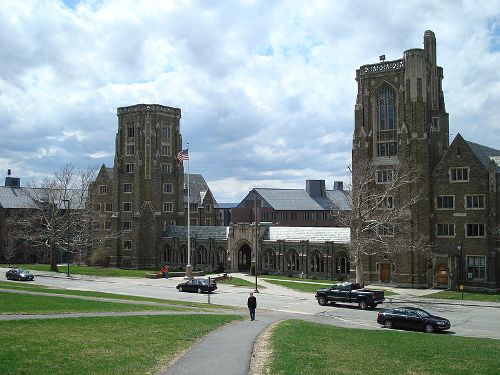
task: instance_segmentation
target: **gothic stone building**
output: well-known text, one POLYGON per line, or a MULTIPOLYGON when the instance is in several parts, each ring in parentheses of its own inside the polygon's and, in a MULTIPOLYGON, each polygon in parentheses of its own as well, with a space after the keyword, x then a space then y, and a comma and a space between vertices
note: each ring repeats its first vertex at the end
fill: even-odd
MULTIPOLYGON (((161 248, 160 241, 164 229, 169 225, 186 225, 186 209, 184 201, 187 196, 187 189, 185 185, 183 164, 176 157, 182 146, 180 127, 181 109, 154 104, 140 104, 132 106, 118 108, 118 131, 116 137, 114 167, 109 169, 102 165, 96 180, 89 189, 90 203, 95 214, 92 230, 98 246, 109 255, 109 265, 114 267, 135 268, 153 268, 159 265, 161 248)), ((201 175, 193 175, 191 192, 193 220, 203 223, 215 223, 217 219, 215 209, 217 204, 201 175)))
MULTIPOLYGON (((257 234, 253 223, 232 224, 228 227, 219 226, 205 227, 191 227, 191 263, 194 269, 212 271, 248 272, 255 263, 259 273, 291 275, 297 276, 301 274, 344 280, 351 276, 350 271, 350 264, 348 256, 349 228, 319 227, 283 227, 271 226, 266 223, 257 224, 257 234)), ((187 228, 183 226, 170 226, 165 230, 162 240, 162 261, 168 263, 175 268, 184 268, 187 264, 187 228)))
POLYGON ((464 141, 459 135, 449 146, 449 126, 442 87, 443 69, 436 64, 436 39, 432 30, 424 33, 424 48, 406 50, 402 59, 361 66, 356 73, 358 89, 355 111, 355 127, 353 137, 353 181, 362 177, 363 165, 370 165, 373 172, 373 190, 378 191, 394 181, 394 170, 413 171, 419 175, 418 181, 400 187, 398 194, 391 201, 392 209, 402 207, 418 193, 422 199, 408 207, 408 221, 403 225, 381 230, 378 235, 394 245, 401 236, 412 239, 422 239, 429 251, 414 245, 399 254, 381 251, 364 259, 363 266, 365 280, 417 287, 437 286, 454 287, 459 283, 469 287, 498 288, 499 259, 494 230, 498 223, 497 212, 498 157, 499 151, 464 141))

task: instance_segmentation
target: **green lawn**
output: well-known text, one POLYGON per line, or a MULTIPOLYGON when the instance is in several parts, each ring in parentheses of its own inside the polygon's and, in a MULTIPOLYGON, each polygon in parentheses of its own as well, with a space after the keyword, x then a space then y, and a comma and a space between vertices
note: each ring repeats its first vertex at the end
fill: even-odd
POLYGON ((203 336, 229 322, 241 318, 236 316, 196 315, 175 316, 108 317, 47 320, 0 321, 0 332, 2 332, 2 341, 0 353, 0 374, 33 374, 48 375, 71 374, 75 375, 98 374, 122 375, 135 374, 155 374, 179 353, 186 349, 203 336))
MULTIPOLYGON (((247 280, 236 277, 231 277, 231 279, 221 281, 217 281, 217 284, 222 284, 229 285, 246 287, 253 288, 255 287, 255 282, 253 281, 247 281, 247 280)), ((259 289, 263 287, 258 284, 259 289)))
POLYGON ((416 332, 405 332, 385 330, 372 330, 350 329, 296 321, 285 321, 278 325, 271 339, 274 350, 270 372, 274 375, 286 375, 309 374, 320 375, 343 374, 347 375, 356 374, 436 374, 465 375, 478 374, 482 375, 497 374, 500 367, 500 340, 458 337, 450 334, 428 334, 416 332))
MULTIPOLYGON (((477 301, 492 302, 500 302, 500 293, 491 294, 485 293, 481 293, 463 292, 463 300, 477 301)), ((462 300, 462 293, 458 291, 453 291, 445 290, 447 291, 442 291, 426 295, 425 294, 425 298, 445 299, 458 300, 462 300)))
MULTIPOLYGON (((137 277, 144 278, 146 273, 154 272, 158 272, 160 269, 148 270, 132 270, 112 268, 102 267, 90 267, 83 265, 80 266, 76 265, 70 265, 70 274, 75 275, 81 274, 108 277, 137 277)), ((29 270, 44 271, 50 271, 50 265, 46 264, 18 264, 9 266, 5 264, 0 264, 0 267, 13 268, 11 267, 24 268, 29 270)), ((67 273, 67 266, 59 266, 59 272, 65 274, 67 273)))
POLYGON ((106 302, 94 300, 84 300, 77 298, 69 298, 53 296, 35 295, 21 294, 4 292, 0 291, 0 314, 35 314, 58 313, 93 312, 113 312, 154 310, 183 311, 189 311, 189 308, 176 307, 170 306, 149 305, 106 302))

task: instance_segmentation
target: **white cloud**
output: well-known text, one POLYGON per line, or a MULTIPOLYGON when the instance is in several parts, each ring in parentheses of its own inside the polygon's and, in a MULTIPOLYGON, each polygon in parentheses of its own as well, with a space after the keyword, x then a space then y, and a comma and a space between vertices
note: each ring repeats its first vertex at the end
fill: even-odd
POLYGON ((155 103, 182 108, 181 128, 184 140, 191 144, 191 171, 202 172, 219 202, 241 199, 253 186, 304 187, 306 178, 325 178, 329 187, 334 180, 346 179, 352 137, 354 104, 357 92, 355 72, 361 65, 377 62, 378 56, 384 53, 389 60, 401 58, 405 49, 422 48, 424 30, 433 29, 437 38, 438 63, 444 68, 443 86, 452 135, 460 131, 466 139, 498 148, 500 119, 497 108, 500 101, 499 40, 500 1, 435 2, 422 0, 409 2, 321 1, 304 2, 232 1, 227 2, 138 0, 26 1, 5 0, 0 3, 0 47, 3 57, 0 61, 0 168, 11 167, 16 175, 29 176, 52 172, 68 161, 81 166, 97 162, 112 166, 116 129, 116 108, 139 103, 155 103))

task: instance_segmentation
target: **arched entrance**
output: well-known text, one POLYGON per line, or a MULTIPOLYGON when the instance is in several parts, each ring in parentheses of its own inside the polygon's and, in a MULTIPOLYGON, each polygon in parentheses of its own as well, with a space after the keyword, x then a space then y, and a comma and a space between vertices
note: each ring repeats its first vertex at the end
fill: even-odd
POLYGON ((247 244, 243 244, 238 251, 238 271, 249 271, 251 267, 251 249, 249 245, 247 244))
POLYGON ((380 281, 385 283, 389 283, 391 280, 391 264, 389 263, 380 263, 380 281))

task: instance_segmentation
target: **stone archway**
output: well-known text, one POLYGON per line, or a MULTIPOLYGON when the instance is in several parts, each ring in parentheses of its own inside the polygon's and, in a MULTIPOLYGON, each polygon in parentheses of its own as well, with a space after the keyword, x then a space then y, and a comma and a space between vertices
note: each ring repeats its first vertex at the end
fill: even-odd
POLYGON ((250 271, 251 265, 251 249, 249 245, 247 244, 243 244, 238 250, 238 271, 250 271))

